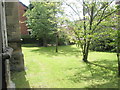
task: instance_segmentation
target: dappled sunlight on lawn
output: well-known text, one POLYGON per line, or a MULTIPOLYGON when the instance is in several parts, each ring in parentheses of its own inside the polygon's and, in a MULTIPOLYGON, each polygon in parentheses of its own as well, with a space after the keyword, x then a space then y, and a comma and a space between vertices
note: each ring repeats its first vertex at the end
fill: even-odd
MULTIPOLYGON (((117 64, 116 57, 115 53, 99 52, 90 52, 89 57, 89 61, 92 62, 87 64, 82 61, 82 54, 80 50, 75 45, 65 46, 61 46, 59 47, 59 51, 57 54, 55 51, 55 47, 32 47, 28 47, 29 45, 26 47, 25 45, 23 48, 22 46, 25 59, 25 66, 27 67, 26 74, 26 80, 30 81, 29 82, 29 86, 33 88, 118 88, 118 84, 117 71, 116 73, 117 68, 117 64), (101 67, 104 66, 108 68, 101 67), (101 65, 103 66, 98 66, 101 65)), ((17 77, 17 76, 22 74, 18 73, 14 73, 14 80, 16 84, 16 85, 18 88, 20 83, 17 83, 23 80, 17 77)), ((24 83, 19 87, 25 87, 24 83)))

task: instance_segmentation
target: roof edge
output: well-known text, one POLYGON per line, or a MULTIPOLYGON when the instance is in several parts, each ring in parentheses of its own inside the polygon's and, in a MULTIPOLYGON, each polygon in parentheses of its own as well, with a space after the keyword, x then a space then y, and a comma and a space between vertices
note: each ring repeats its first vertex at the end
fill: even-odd
POLYGON ((18 2, 21 3, 24 7, 28 8, 28 6, 27 6, 20 1, 18 2))

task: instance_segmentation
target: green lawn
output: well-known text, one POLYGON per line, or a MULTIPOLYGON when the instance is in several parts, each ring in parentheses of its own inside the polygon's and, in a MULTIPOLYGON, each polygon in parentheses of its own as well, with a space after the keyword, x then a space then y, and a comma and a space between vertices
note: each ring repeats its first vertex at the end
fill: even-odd
POLYGON ((101 52, 90 52, 89 57, 89 61, 93 63, 98 64, 103 66, 108 67, 108 69, 98 66, 91 64, 87 64, 83 62, 82 61, 82 54, 78 48, 77 49, 75 45, 65 46, 60 46, 59 48, 59 52, 57 53, 55 53, 55 47, 39 47, 33 46, 25 45, 22 47, 24 55, 26 71, 24 72, 14 72, 12 75, 12 80, 16 83, 16 87, 19 88, 118 88, 120 80, 117 77, 117 72, 116 74, 117 66, 117 62, 116 55, 115 53, 101 52))

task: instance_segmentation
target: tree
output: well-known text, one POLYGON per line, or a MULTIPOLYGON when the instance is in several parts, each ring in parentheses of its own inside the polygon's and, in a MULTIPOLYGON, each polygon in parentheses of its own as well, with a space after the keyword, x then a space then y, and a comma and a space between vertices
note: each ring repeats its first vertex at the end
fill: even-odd
POLYGON ((42 38, 43 40, 43 45, 46 46, 47 46, 47 43, 49 42, 47 42, 49 38, 53 37, 54 33, 55 33, 57 28, 57 24, 56 19, 57 19, 56 14, 60 12, 59 4, 58 3, 50 2, 32 2, 32 10, 31 8, 27 10, 27 11, 25 15, 27 17, 27 21, 28 27, 32 29, 31 33, 31 37, 32 36, 39 40, 42 38))
MULTIPOLYGON (((83 0, 83 6, 82 4, 83 8, 83 11, 82 9, 83 14, 83 18, 81 20, 81 17, 79 13, 80 11, 77 10, 81 9, 76 7, 78 5, 74 6, 70 5, 71 4, 66 3, 68 6, 72 8, 73 12, 77 15, 78 15, 79 19, 74 21, 70 22, 70 26, 74 27, 73 28, 73 30, 75 37, 75 39, 74 39, 79 46, 81 47, 83 55, 83 60, 84 62, 88 62, 88 57, 89 49, 91 41, 95 39, 95 37, 99 36, 99 32, 101 35, 101 36, 105 36, 107 31, 108 32, 110 32, 105 30, 107 29, 101 29, 103 25, 106 26, 107 25, 106 20, 110 18, 114 18, 115 17, 110 17, 112 14, 116 12, 116 10, 115 9, 111 7, 112 1, 110 2, 99 2, 96 0, 89 1, 85 1, 83 0)), ((80 0, 78 1, 80 4, 80 0)), ((112 27, 111 29, 113 30, 112 27)), ((103 27, 105 28, 107 27, 103 27)))
POLYGON ((120 78, 120 25, 119 27, 120 23, 120 13, 119 15, 120 11, 120 1, 118 0, 118 2, 116 2, 117 6, 116 9, 117 7, 117 13, 118 19, 117 32, 117 53, 118 65, 118 75, 120 78))
POLYGON ((62 3, 58 2, 54 2, 53 10, 53 14, 54 18, 53 17, 54 22, 54 26, 55 24, 54 29, 55 38, 56 46, 56 52, 58 52, 58 48, 59 40, 59 29, 58 24, 62 23, 59 21, 61 21, 59 16, 63 13, 62 9, 61 8, 62 3))

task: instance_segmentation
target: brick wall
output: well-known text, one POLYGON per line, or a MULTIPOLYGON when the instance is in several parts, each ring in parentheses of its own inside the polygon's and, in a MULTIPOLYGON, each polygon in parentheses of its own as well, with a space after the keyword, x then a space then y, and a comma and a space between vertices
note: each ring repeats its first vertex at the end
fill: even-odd
POLYGON ((23 3, 19 2, 19 21, 21 33, 21 35, 28 35, 30 33, 27 31, 27 27, 25 21, 26 20, 28 19, 24 16, 23 16, 26 10, 27 10, 27 5, 26 7, 23 3))

